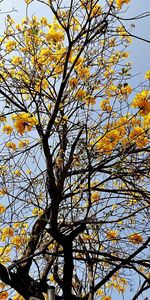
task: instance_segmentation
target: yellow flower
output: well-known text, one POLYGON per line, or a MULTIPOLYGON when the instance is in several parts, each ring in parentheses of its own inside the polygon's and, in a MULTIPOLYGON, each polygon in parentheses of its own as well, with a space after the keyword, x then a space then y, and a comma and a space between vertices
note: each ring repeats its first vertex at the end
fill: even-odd
POLYGON ((121 94, 127 96, 125 95, 129 95, 132 91, 132 87, 128 85, 124 87, 121 87, 121 91, 120 89, 121 94))
POLYGON ((150 80, 150 70, 148 70, 145 75, 145 79, 146 79, 150 80))
POLYGON ((82 89, 79 89, 77 93, 76 92, 76 96, 79 98, 83 98, 86 97, 86 91, 82 89))
POLYGON ((14 234, 14 230, 10 227, 6 227, 2 229, 2 233, 1 240, 4 242, 6 239, 6 237, 12 237, 14 234))
POLYGON ((55 283, 54 275, 51 274, 49 277, 49 280, 53 283, 55 283))
POLYGON ((102 13, 102 8, 99 4, 95 4, 91 12, 91 17, 93 17, 100 16, 102 13))
POLYGON ((3 291, 1 292, 0 293, 0 300, 4 300, 8 298, 8 292, 7 291, 3 291))
POLYGON ((20 113, 19 115, 15 115, 13 116, 14 126, 18 132, 19 134, 24 135, 22 134, 26 131, 30 131, 34 125, 35 126, 38 123, 36 118, 28 113, 20 113))
POLYGON ((135 233, 129 236, 129 241, 135 244, 137 244, 142 243, 143 239, 143 238, 139 233, 135 233))
POLYGON ((6 44, 6 50, 9 51, 13 51, 11 50, 15 49, 16 45, 16 42, 12 40, 9 40, 6 44))
POLYGON ((0 165, 0 175, 5 175, 7 173, 7 169, 8 169, 5 165, 1 166, 3 165, 0 165))
POLYGON ((6 121, 6 117, 2 115, 0 115, 0 122, 5 122, 6 121))
POLYGON ((124 59, 129 57, 129 53, 127 52, 122 52, 121 55, 122 58, 124 59))
POLYGON ((15 151, 16 149, 16 144, 12 142, 7 142, 6 145, 6 147, 15 151))
POLYGON ((69 81, 70 86, 75 87, 77 85, 78 81, 78 79, 76 78, 71 78, 69 81))
POLYGON ((149 112, 150 114, 150 104, 149 100, 150 92, 149 90, 143 90, 142 92, 137 94, 133 100, 131 107, 135 108, 139 108, 140 109, 139 114, 139 115, 144 116, 148 114, 149 112))
POLYGON ((149 142, 149 139, 146 137, 144 137, 140 139, 137 139, 135 142, 138 148, 142 148, 146 146, 149 142))
POLYGON ((4 196, 7 192, 7 189, 6 188, 2 188, 1 190, 0 188, 0 196, 4 196))
POLYGON ((34 208, 32 211, 32 214, 35 216, 41 216, 43 213, 43 209, 38 208, 34 208))
POLYGON ((44 26, 47 26, 48 24, 48 20, 44 17, 42 17, 40 21, 42 22, 40 23, 44 26))
POLYGON ((5 132, 7 134, 11 134, 13 130, 12 126, 10 125, 5 125, 3 128, 3 132, 5 132))
POLYGON ((1 204, 0 205, 0 213, 1 215, 4 211, 5 213, 6 208, 1 204))
POLYGON ((24 140, 19 141, 18 146, 20 149, 27 147, 29 144, 30 143, 28 139, 24 139, 24 140))
POLYGON ((105 99, 107 100, 102 100, 100 104, 100 107, 103 111, 110 112, 112 111, 112 107, 111 107, 109 99, 105 99))
POLYGON ((124 40, 125 42, 130 43, 132 42, 132 39, 126 31, 124 27, 122 26, 118 26, 116 30, 120 37, 120 38, 124 40))
POLYGON ((21 295, 17 294, 11 298, 13 299, 11 300, 25 300, 21 295))
POLYGON ((109 240, 113 240, 117 238, 118 234, 118 231, 116 230, 110 230, 106 233, 108 234, 106 235, 109 240))
POLYGON ((36 83, 35 88, 36 91, 40 92, 41 89, 46 90, 47 89, 49 85, 47 80, 45 79, 43 79, 43 80, 36 83))
POLYGON ((110 300, 113 299, 109 296, 104 296, 103 295, 102 300, 110 300))
POLYGON ((118 9, 121 9, 123 5, 123 4, 127 4, 131 1, 129 0, 116 0, 116 4, 118 9))
POLYGON ((27 5, 31 3, 33 1, 31 0, 25 0, 25 2, 27 5))
POLYGON ((10 227, 6 227, 2 230, 2 234, 4 234, 6 236, 13 236, 14 232, 12 228, 10 227))
POLYGON ((0 247, 0 263, 5 264, 6 262, 10 262, 10 258, 9 255, 8 255, 11 249, 11 247, 10 246, 6 246, 4 247, 0 247))
POLYGON ((50 29, 46 35, 47 40, 50 41, 54 42, 54 43, 62 41, 64 39, 64 35, 62 31, 57 31, 55 27, 54 29, 54 25, 53 27, 52 25, 50 29))
POLYGON ((30 175, 32 172, 30 169, 27 169, 26 172, 26 174, 30 175))
POLYGON ((107 70, 103 73, 106 78, 108 78, 112 76, 115 72, 114 70, 107 68, 109 69, 105 69, 107 70))
POLYGON ((130 136, 131 141, 133 139, 139 138, 138 137, 142 135, 143 135, 144 131, 141 127, 136 127, 131 131, 130 136))
POLYGON ((13 170, 13 174, 19 177, 21 176, 21 172, 19 170, 15 170, 14 172, 13 170))
POLYGON ((81 79, 85 80, 90 77, 90 69, 87 67, 83 68, 79 68, 77 71, 78 74, 81 79))
POLYGON ((87 96, 85 99, 86 106, 87 105, 94 105, 96 103, 96 99, 92 96, 87 96))
POLYGON ((14 56, 11 61, 11 63, 17 66, 21 64, 22 62, 22 58, 18 56, 14 56))
POLYGON ((84 233, 82 235, 83 240, 86 241, 91 240, 92 237, 90 237, 92 236, 84 233))
POLYGON ((16 247, 16 248, 20 248, 19 247, 22 243, 21 237, 20 236, 17 236, 13 237, 11 241, 16 247))
POLYGON ((97 192, 93 192, 91 196, 91 201, 92 203, 96 202, 100 200, 100 193, 96 191, 97 192))
POLYGON ((144 128, 147 128, 145 129, 150 128, 150 113, 145 116, 144 117, 144 122, 143 120, 144 126, 144 128))
POLYGON ((134 128, 131 132, 129 138, 130 138, 132 142, 133 140, 136 144, 138 148, 142 148, 146 146, 147 145, 149 141, 147 137, 145 135, 144 131, 141 127, 138 127, 134 128))
POLYGON ((96 294, 100 296, 104 294, 104 291, 102 289, 98 289, 96 293, 96 294))

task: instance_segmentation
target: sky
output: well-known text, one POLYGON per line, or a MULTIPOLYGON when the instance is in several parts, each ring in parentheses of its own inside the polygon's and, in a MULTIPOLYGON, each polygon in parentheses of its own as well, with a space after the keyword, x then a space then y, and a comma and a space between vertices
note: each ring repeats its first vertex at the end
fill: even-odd
MULTIPOLYGON (((137 76, 140 78, 136 79, 139 81, 140 79, 143 80, 143 75, 149 68, 150 70, 150 43, 147 43, 143 41, 141 41, 137 39, 133 39, 133 42, 131 47, 130 48, 130 58, 133 63, 134 69, 133 69, 135 74, 141 73, 137 76)), ((136 15, 140 15, 141 13, 150 11, 150 0, 132 0, 128 10, 125 15, 131 17, 136 15)), ((135 25, 135 27, 133 31, 133 34, 143 38, 148 39, 150 40, 150 30, 149 32, 150 24, 150 17, 149 17, 136 21, 132 20, 135 25)), ((133 22, 128 22, 131 23, 133 22)))
MULTIPOLYGON (((135 38, 132 44, 129 48, 130 60, 133 64, 133 69, 132 73, 138 75, 132 79, 134 86, 143 81, 145 72, 150 68, 150 44, 139 40, 135 38)), ((11 14, 12 17, 19 22, 25 15, 26 11, 24 3, 24 0, 4 0, 0 5, 0 11, 1 9, 0 16, 1 23, 0 33, 2 33, 5 23, 4 21, 7 14, 11 14), (13 8, 16 9, 11 13, 13 8)), ((122 17, 127 17, 127 18, 139 15, 145 12, 150 12, 150 0, 131 0, 130 5, 127 11, 123 13, 122 17)), ((149 31, 150 25, 150 17, 136 21, 127 21, 123 24, 130 24, 132 23, 136 25, 133 31, 133 34, 146 39, 150 39, 149 31)), ((34 2, 30 6, 31 14, 35 14, 40 17, 43 15, 47 17, 51 18, 46 8, 44 9, 42 4, 37 6, 36 1, 32 1, 34 2)), ((119 294, 118 297, 115 297, 115 300, 119 300, 123 298, 119 294)), ((130 300, 132 294, 128 290, 127 294, 130 300)), ((140 300, 143 298, 138 298, 140 300)))

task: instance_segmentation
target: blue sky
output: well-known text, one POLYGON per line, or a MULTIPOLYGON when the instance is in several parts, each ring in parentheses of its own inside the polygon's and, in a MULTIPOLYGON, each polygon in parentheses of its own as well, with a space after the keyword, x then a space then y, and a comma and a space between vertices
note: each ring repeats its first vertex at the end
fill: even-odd
MULTIPOLYGON (((150 70, 150 43, 148 43, 141 41, 137 39, 133 39, 133 42, 131 47, 130 48, 130 58, 133 63, 134 68, 134 72, 135 74, 140 73, 142 73, 142 76, 138 76, 137 80, 140 81, 140 79, 143 80, 143 75, 149 68, 150 70)), ((141 1, 137 0, 132 0, 129 8, 127 12, 126 13, 127 16, 131 17, 135 15, 138 15, 144 12, 150 12, 150 1, 148 0, 141 1)), ((133 29, 133 34, 143 38, 148 39, 150 40, 149 27, 150 29, 150 17, 149 17, 136 21, 132 21, 136 25, 134 31, 133 29)))

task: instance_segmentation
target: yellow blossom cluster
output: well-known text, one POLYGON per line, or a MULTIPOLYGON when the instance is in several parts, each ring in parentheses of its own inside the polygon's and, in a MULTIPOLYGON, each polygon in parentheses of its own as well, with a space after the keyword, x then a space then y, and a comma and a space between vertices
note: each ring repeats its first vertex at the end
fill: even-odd
POLYGON ((32 214, 35 216, 41 216, 43 213, 43 209, 37 208, 36 207, 32 210, 32 214))
POLYGON ((132 105, 130 105, 134 108, 138 108, 139 110, 139 115, 144 116, 148 114, 149 112, 150 114, 150 91, 148 90, 143 90, 143 91, 137 94, 136 95, 132 102, 132 105))
POLYGON ((120 131, 116 129, 112 129, 114 130, 111 130, 107 133, 103 135, 103 136, 99 138, 96 144, 96 146, 98 150, 99 151, 106 154, 110 154, 117 145, 121 138, 120 131))
MULTIPOLYGON (((99 136, 96 141, 91 143, 93 145, 94 143, 96 147, 99 152, 103 154, 109 155, 116 149, 117 145, 122 145, 123 148, 129 146, 134 143, 140 149, 148 145, 149 141, 148 134, 146 130, 148 127, 149 129, 150 121, 150 113, 146 115, 145 114, 143 122, 138 118, 131 115, 128 115, 120 118, 116 121, 108 126, 104 127, 104 131, 103 135, 99 136)), ((102 101, 100 105, 103 110, 103 111, 107 112, 107 103, 109 106, 109 102, 102 101), (106 102, 106 107, 105 105, 106 102)), ((111 107, 108 106, 109 114, 111 111, 111 107)))
POLYGON ((108 99, 104 100, 103 99, 100 103, 100 107, 103 111, 108 112, 108 113, 112 111, 112 106, 110 104, 110 100, 108 99))
POLYGON ((1 247, 0 248, 0 263, 4 264, 10 261, 10 256, 9 256, 11 249, 10 244, 9 246, 1 247))
POLYGON ((26 300, 23 298, 24 297, 18 294, 17 294, 11 298, 13 299, 11 300, 26 300))
POLYGON ((116 290, 120 293, 124 293, 127 285, 127 280, 124 278, 119 277, 117 273, 115 276, 114 274, 111 278, 111 281, 108 282, 107 285, 108 288, 112 288, 112 287, 116 289, 118 289, 116 290))
POLYGON ((6 143, 6 147, 9 149, 13 150, 14 152, 16 149, 16 144, 13 142, 10 141, 6 143))
POLYGON ((1 240, 4 242, 5 241, 7 237, 12 237, 14 234, 14 230, 10 227, 6 227, 2 229, 1 234, 1 240))
POLYGON ((84 101, 87 106, 96 104, 96 100, 95 97, 88 95, 90 96, 87 96, 84 100, 84 101))
POLYGON ((28 139, 23 139, 25 140, 20 140, 18 144, 18 146, 20 149, 24 148, 28 146, 30 142, 28 139))
POLYGON ((0 196, 3 196, 7 193, 7 189, 5 188, 1 188, 0 191, 0 196))
POLYGON ((129 236, 129 241, 135 244, 139 244, 143 242, 143 238, 141 234, 138 233, 134 233, 129 236))
POLYGON ((138 148, 142 148, 148 144, 149 140, 146 136, 144 129, 140 127, 135 127, 130 133, 129 137, 130 141, 134 141, 136 144, 138 148))
POLYGON ((50 282, 52 283, 56 283, 55 278, 54 280, 54 275, 52 273, 49 277, 50 282))
POLYGON ((25 2, 27 5, 31 3, 33 1, 31 0, 25 0, 25 2))
POLYGON ((15 49, 16 45, 16 42, 14 40, 10 40, 6 43, 5 47, 6 45, 6 51, 10 52, 15 49))
POLYGON ((70 86, 74 88, 78 83, 78 79, 76 78, 71 78, 69 81, 70 86))
POLYGON ((0 115, 0 122, 6 122, 6 117, 2 115, 0 115))
POLYGON ((102 6, 100 4, 96 3, 93 2, 92 4, 93 4, 91 8, 91 3, 90 4, 88 0, 83 0, 79 2, 81 2, 81 4, 80 4, 83 9, 87 9, 85 10, 89 13, 90 11, 90 16, 91 18, 96 17, 102 14, 102 6))
POLYGON ((0 214, 3 214, 5 212, 6 208, 6 207, 1 204, 0 205, 0 214))
POLYGON ((117 86, 113 84, 110 84, 110 86, 106 88, 106 92, 108 97, 112 97, 117 96, 119 100, 120 99, 127 99, 127 98, 132 91, 132 87, 127 84, 126 86, 117 86))
POLYGON ((116 0, 116 4, 118 9, 120 10, 124 4, 127 4, 131 1, 129 0, 116 0))
POLYGON ((20 231, 20 235, 15 235, 15 236, 11 238, 11 242, 16 249, 18 249, 22 246, 20 245, 25 245, 28 240, 29 239, 25 230, 23 229, 20 231))
POLYGON ((56 43, 61 41, 64 40, 64 35, 61 29, 62 28, 57 25, 57 27, 54 22, 53 26, 52 24, 46 36, 48 41, 51 41, 52 43, 56 43), (61 30, 58 30, 59 29, 61 30))
POLYGON ((118 231, 116 230, 109 230, 106 235, 109 240, 115 240, 116 239, 118 235, 118 231))
POLYGON ((8 299, 8 292, 6 291, 1 291, 0 294, 0 298, 1 300, 5 300, 8 299))
POLYGON ((14 56, 11 61, 12 64, 16 66, 20 65, 21 63, 22 65, 22 61, 23 61, 21 57, 17 56, 14 56))
POLYGON ((21 176, 21 171, 20 170, 16 170, 11 173, 19 177, 21 176))
POLYGON ((118 26, 116 30, 119 35, 120 38, 127 43, 131 43, 132 41, 132 39, 126 31, 124 27, 122 26, 118 26))
POLYGON ((148 114, 144 116, 143 121, 144 128, 146 129, 150 128, 150 113, 148 113, 148 114))
POLYGON ((13 116, 12 118, 14 122, 14 126, 19 134, 22 135, 24 135, 22 134, 28 131, 31 131, 32 127, 37 125, 38 123, 38 122, 35 116, 33 116, 29 113, 22 112, 22 113, 14 115, 13 116))
POLYGON ((150 80, 150 70, 148 70, 145 75, 145 79, 146 79, 150 80))
MULTIPOLYGON (((4 69, 2 67, 1 76, 1 81, 6 79, 13 78, 25 84, 24 90, 26 91, 28 85, 32 85, 35 91, 41 92, 41 89, 46 90, 49 86, 47 78, 50 74, 57 77, 63 72, 66 53, 66 49, 63 45, 65 37, 64 30, 56 19, 51 23, 44 17, 38 20, 37 16, 33 16, 30 20, 28 17, 24 18, 20 24, 16 24, 15 21, 9 18, 8 27, 6 33, 8 33, 7 37, 2 40, 4 44, 4 49, 8 58, 9 64, 7 64, 7 68, 8 72, 3 71, 4 69), (20 56, 17 56, 15 51, 16 47, 19 51, 20 56), (34 78, 32 75, 31 69, 34 69, 34 78), (9 53, 12 52, 12 55, 10 59, 9 53)), ((2 63, 1 66, 5 67, 2 63)))
POLYGON ((112 298, 110 296, 106 295, 102 297, 102 300, 111 300, 112 298))
POLYGON ((94 203, 99 201, 100 199, 100 193, 96 191, 94 192, 92 192, 91 197, 91 202, 94 203))
POLYGON ((13 131, 13 129, 11 125, 7 124, 8 125, 4 125, 3 130, 3 132, 7 134, 11 134, 13 131))
POLYGON ((82 99, 86 97, 86 91, 82 89, 79 89, 77 93, 76 92, 76 97, 80 99, 82 99))

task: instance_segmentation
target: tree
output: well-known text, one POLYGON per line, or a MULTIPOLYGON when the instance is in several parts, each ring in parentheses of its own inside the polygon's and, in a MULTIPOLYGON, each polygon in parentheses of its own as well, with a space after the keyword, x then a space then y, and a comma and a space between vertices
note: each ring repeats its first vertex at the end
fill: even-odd
POLYGON ((126 28, 122 12, 127 6, 129 0, 104 1, 102 7, 97 0, 45 1, 35 1, 40 5, 46 6, 53 16, 53 20, 28 16, 29 5, 32 1, 26 0, 27 8, 27 15, 19 25, 8 14, 5 33, 1 39, 0 85, 1 105, 1 160, 0 171, 1 175, 0 202, 1 225, 0 236, 0 259, 1 299, 5 299, 9 296, 14 300, 29 299, 31 295, 45 300, 48 286, 52 284, 56 287, 56 299, 79 299, 88 300, 97 299, 110 300, 118 292, 123 295, 133 276, 133 280, 139 280, 133 300, 137 299, 149 286, 148 263, 148 205, 150 197, 149 189, 149 142, 148 135, 150 120, 149 90, 150 70, 146 73, 144 82, 140 86, 130 87, 131 65, 128 61, 128 54, 126 50, 132 39, 131 28, 126 28))

